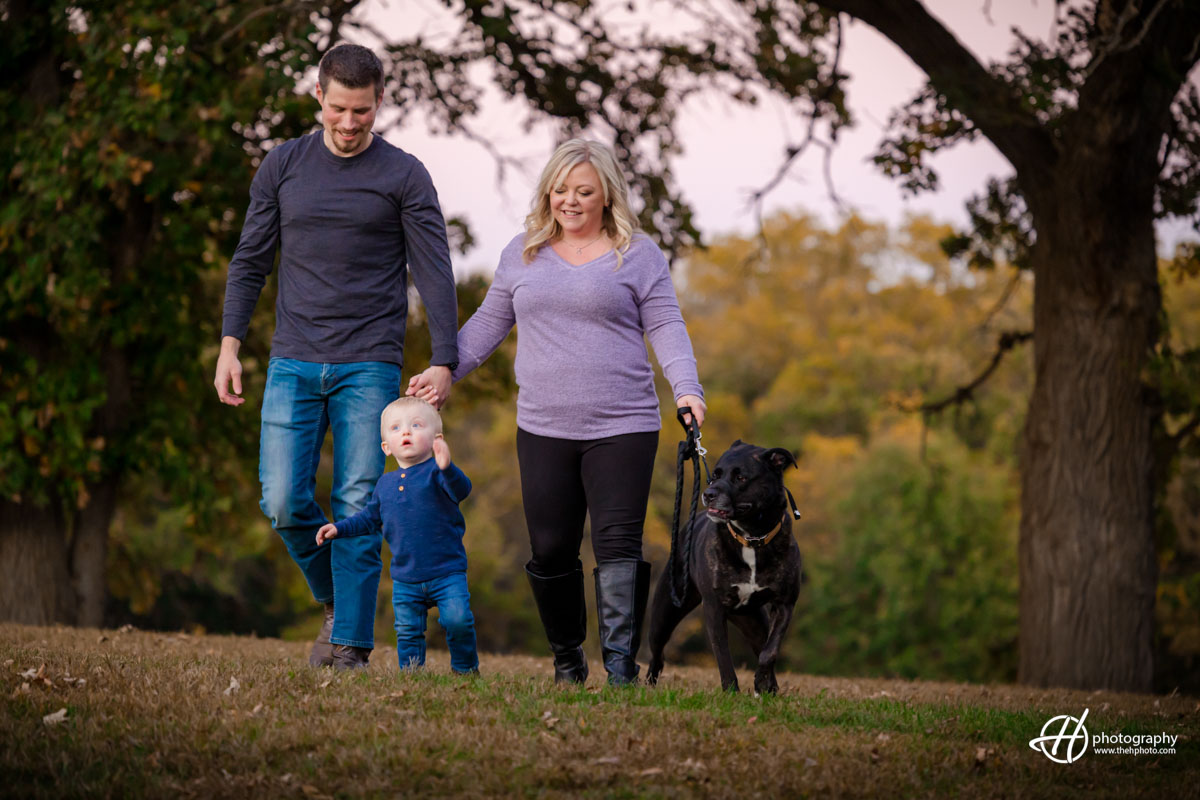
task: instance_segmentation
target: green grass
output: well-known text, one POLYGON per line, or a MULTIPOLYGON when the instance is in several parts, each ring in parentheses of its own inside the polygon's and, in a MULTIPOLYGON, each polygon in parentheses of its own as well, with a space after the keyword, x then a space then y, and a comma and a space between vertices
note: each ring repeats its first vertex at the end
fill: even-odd
POLYGON ((1200 707, 1195 698, 1047 691, 1027 688, 781 675, 777 698, 720 692, 714 668, 669 666, 659 688, 611 689, 595 674, 587 687, 558 688, 551 685, 548 658, 483 656, 481 678, 449 675, 446 653, 432 651, 430 668, 417 674, 397 672, 392 651, 379 649, 369 670, 351 674, 309 669, 303 645, 263 639, 0 626, 0 795, 19 797, 384 797, 407 796, 648 798, 659 797, 1199 797, 1200 707), (1180 734, 1175 756, 1109 756, 1089 753, 1072 765, 1054 764, 1027 745, 1051 716, 1086 709, 1089 731, 1180 734), (67 708, 66 721, 47 725, 42 718, 67 708))

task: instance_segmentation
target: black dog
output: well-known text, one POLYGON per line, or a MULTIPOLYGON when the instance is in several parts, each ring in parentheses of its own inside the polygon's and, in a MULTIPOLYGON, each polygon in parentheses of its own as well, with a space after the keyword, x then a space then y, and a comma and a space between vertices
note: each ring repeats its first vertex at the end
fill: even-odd
POLYGON ((727 638, 727 619, 741 630, 758 655, 754 691, 773 694, 778 688, 774 669, 784 635, 789 627, 803 578, 799 548, 792 535, 792 517, 782 475, 786 468, 797 464, 791 452, 781 448, 766 449, 737 441, 719 459, 702 497, 708 512, 693 521, 687 553, 673 552, 654 593, 649 622, 650 660, 646 682, 655 684, 663 666, 663 650, 674 629, 687 614, 703 601, 705 625, 725 690, 739 689, 727 638), (671 595, 672 573, 686 564, 690 569, 681 607, 674 604, 671 595))

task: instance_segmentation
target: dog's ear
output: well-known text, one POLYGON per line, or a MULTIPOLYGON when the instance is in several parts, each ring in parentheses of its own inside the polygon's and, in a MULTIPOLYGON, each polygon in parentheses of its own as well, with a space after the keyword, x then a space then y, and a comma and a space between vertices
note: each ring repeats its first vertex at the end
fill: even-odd
POLYGON ((740 439, 736 439, 730 446, 730 450, 734 447, 739 446, 744 444, 744 442, 739 438, 740 439))
POLYGON ((778 472, 782 472, 789 467, 797 467, 797 462, 794 456, 789 450, 782 448, 773 448, 766 451, 763 455, 765 462, 778 472))

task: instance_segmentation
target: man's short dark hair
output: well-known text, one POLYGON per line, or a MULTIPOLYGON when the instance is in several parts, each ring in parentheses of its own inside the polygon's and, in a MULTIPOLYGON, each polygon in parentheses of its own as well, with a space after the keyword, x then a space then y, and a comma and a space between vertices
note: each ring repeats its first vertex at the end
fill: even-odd
POLYGON ((341 44, 327 51, 320 61, 318 72, 318 81, 323 93, 327 93, 330 79, 335 80, 347 88, 355 89, 373 85, 376 98, 382 94, 384 86, 382 63, 373 51, 364 46, 352 44, 341 44))

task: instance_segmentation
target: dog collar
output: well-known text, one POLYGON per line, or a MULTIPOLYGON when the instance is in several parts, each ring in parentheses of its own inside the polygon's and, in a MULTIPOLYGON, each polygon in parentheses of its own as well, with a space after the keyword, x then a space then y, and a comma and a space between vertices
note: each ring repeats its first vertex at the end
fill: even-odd
POLYGON ((744 547, 755 548, 765 546, 779 533, 782 528, 782 523, 787 517, 786 511, 784 515, 774 528, 768 533, 760 537, 749 537, 741 535, 735 530, 735 526, 730 522, 724 523, 731 536, 740 544, 744 547))

